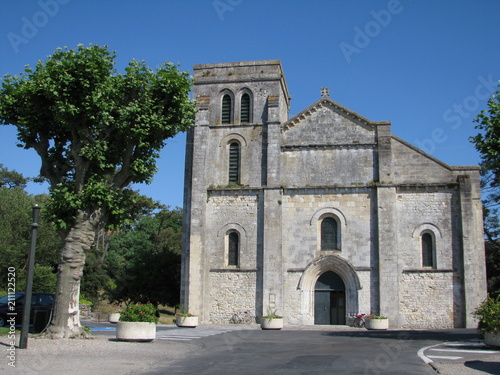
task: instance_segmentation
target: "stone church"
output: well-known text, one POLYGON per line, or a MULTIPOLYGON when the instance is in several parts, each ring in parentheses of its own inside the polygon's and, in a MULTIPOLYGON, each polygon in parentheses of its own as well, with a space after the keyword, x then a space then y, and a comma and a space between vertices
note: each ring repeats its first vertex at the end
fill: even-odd
POLYGON ((284 317, 286 325, 345 325, 357 312, 388 316, 391 328, 447 328, 476 326, 472 312, 486 298, 486 283, 479 170, 477 166, 449 166, 391 133, 391 122, 374 122, 332 100, 325 87, 319 100, 289 119, 290 97, 280 60, 195 65, 194 70, 194 94, 198 109, 195 127, 188 133, 186 158, 181 303, 205 323, 228 323, 233 315, 249 313, 258 318, 271 308, 284 317))

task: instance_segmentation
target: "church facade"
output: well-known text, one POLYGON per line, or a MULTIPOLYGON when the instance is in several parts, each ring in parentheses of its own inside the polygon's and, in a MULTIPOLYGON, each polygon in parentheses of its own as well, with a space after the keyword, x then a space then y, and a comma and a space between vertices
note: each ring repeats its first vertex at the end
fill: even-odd
POLYGON ((475 166, 448 166, 391 133, 390 122, 373 122, 332 100, 325 88, 320 99, 294 117, 289 118, 290 98, 281 64, 278 60, 196 65, 194 69, 194 96, 197 102, 196 126, 187 133, 181 303, 206 323, 228 323, 234 314, 261 317, 270 309, 283 316, 287 325, 348 324, 352 316, 362 313, 388 316, 392 328, 447 328, 476 326, 472 312, 486 298, 486 284, 479 167, 475 166))

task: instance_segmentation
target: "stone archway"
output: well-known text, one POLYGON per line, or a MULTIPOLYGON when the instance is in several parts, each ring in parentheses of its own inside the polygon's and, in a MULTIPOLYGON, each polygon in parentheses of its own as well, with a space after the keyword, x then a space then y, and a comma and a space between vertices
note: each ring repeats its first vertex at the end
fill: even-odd
POLYGON ((314 296, 316 283, 319 277, 326 272, 331 271, 340 276, 345 285, 345 294, 346 314, 350 314, 357 313, 359 305, 358 296, 358 292, 361 288, 361 284, 358 276, 353 266, 347 260, 335 255, 330 255, 318 258, 311 262, 305 269, 300 279, 298 288, 301 292, 301 308, 303 319, 302 324, 309 325, 314 325, 314 296))

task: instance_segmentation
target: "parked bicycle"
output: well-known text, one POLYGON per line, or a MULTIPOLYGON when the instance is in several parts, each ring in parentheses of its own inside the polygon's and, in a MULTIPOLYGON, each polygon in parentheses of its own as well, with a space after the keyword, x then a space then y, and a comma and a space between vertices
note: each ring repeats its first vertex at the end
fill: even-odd
POLYGON ((354 320, 353 325, 354 327, 361 328, 365 327, 365 320, 364 316, 367 314, 358 314, 354 320))

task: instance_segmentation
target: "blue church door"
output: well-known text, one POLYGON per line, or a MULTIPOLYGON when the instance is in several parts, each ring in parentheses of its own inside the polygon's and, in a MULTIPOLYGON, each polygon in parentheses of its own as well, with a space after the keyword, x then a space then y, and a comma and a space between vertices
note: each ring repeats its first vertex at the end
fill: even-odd
POLYGON ((321 275, 318 279, 315 286, 315 301, 314 306, 315 324, 320 325, 344 325, 346 320, 345 295, 345 285, 341 277, 332 271, 328 271, 321 275))

